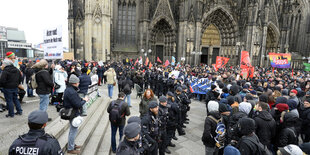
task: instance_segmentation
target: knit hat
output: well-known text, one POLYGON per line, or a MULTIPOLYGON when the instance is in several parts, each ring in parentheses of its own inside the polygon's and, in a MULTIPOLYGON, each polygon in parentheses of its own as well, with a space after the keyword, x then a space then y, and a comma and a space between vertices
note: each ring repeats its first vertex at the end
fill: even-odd
POLYGON ((127 124, 134 123, 142 124, 141 123, 141 118, 137 116, 132 116, 127 120, 127 124))
POLYGON ((135 137, 141 132, 141 128, 140 124, 139 124, 135 122, 129 124, 125 127, 124 132, 125 136, 130 139, 135 137))
POLYGON ((263 94, 259 96, 259 101, 263 102, 268 103, 268 96, 264 94, 263 94))
POLYGON ((295 100, 291 99, 290 98, 287 102, 287 106, 288 105, 290 110, 295 109, 297 108, 298 104, 295 100))
POLYGON ((228 96, 227 99, 229 105, 235 104, 234 103, 235 99, 234 98, 236 97, 232 96, 228 96))
POLYGON ((277 98, 275 103, 277 104, 282 103, 286 104, 287 102, 287 98, 283 97, 279 97, 277 98))
POLYGON ((236 148, 233 146, 229 145, 225 147, 224 150, 224 155, 240 155, 240 151, 236 148))
POLYGON ((278 111, 282 112, 288 110, 289 110, 289 106, 288 105, 283 103, 280 103, 276 105, 276 107, 278 110, 278 111))
POLYGON ((79 83, 80 81, 80 80, 75 74, 71 74, 73 75, 70 75, 69 82, 71 84, 79 83))
POLYGON ((10 51, 6 53, 7 58, 9 58, 15 55, 13 52, 10 51))
POLYGON ((255 130, 255 121, 253 119, 245 117, 241 118, 238 122, 240 126, 240 131, 242 135, 248 135, 254 132, 255 130))
POLYGON ((212 112, 213 111, 218 112, 219 110, 219 106, 218 102, 214 101, 209 101, 208 104, 208 112, 212 112))
POLYGON ((289 145, 288 145, 284 147, 279 148, 279 152, 280 151, 282 155, 303 155, 303 151, 296 145, 291 144, 289 145))
POLYGON ((248 115, 252 109, 252 105, 250 103, 246 102, 241 102, 239 105, 239 111, 246 113, 248 115))
POLYGON ((283 89, 281 93, 282 93, 283 96, 288 96, 288 90, 287 89, 283 89))
POLYGON ((226 98, 222 98, 220 101, 220 104, 228 104, 228 100, 226 98))
POLYGON ((229 105, 221 103, 219 105, 219 112, 221 113, 230 111, 230 109, 228 107, 229 105))
POLYGON ((249 92, 253 95, 257 95, 257 92, 254 90, 253 90, 249 92))
POLYGON ((298 93, 296 89, 293 89, 289 92, 296 94, 297 96, 297 92, 298 93))
POLYGON ((149 108, 152 109, 158 107, 158 103, 155 101, 151 101, 149 104, 149 108))

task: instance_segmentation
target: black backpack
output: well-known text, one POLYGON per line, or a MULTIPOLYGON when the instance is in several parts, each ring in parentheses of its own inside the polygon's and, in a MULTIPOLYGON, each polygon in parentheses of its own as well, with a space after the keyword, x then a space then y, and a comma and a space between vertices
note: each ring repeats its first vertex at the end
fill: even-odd
POLYGON ((260 142, 259 141, 257 142, 250 138, 245 137, 243 140, 244 140, 244 142, 248 143, 252 143, 256 145, 257 146, 257 150, 255 154, 256 155, 272 155, 272 154, 267 147, 267 146, 264 145, 260 142))
POLYGON ((126 83, 123 89, 123 91, 126 95, 129 94, 130 94, 131 89, 129 83, 126 83))
POLYGON ((111 106, 112 109, 111 110, 109 114, 109 119, 111 123, 111 124, 115 125, 119 125, 121 123, 122 119, 122 118, 124 114, 121 113, 121 109, 122 105, 124 102, 122 101, 119 103, 114 102, 116 101, 112 101, 111 106))

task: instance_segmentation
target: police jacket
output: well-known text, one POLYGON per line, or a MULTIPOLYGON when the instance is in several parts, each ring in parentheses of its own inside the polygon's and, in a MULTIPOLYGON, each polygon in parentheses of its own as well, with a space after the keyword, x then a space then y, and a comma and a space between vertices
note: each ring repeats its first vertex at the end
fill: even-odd
POLYGON ((79 97, 78 93, 76 92, 78 92, 78 88, 69 84, 65 90, 64 95, 64 99, 63 103, 65 108, 72 108, 76 110, 74 111, 78 112, 76 114, 76 116, 80 115, 80 110, 82 107, 86 102, 86 101, 79 97))
POLYGON ((28 133, 21 136, 13 142, 9 149, 9 155, 29 154, 36 155, 62 155, 63 153, 60 146, 59 142, 53 137, 45 133, 44 129, 35 130, 31 129, 28 133))
POLYGON ((170 99, 168 99, 167 105, 170 105, 168 109, 168 113, 169 111, 168 116, 169 114, 168 118, 167 127, 173 127, 177 126, 178 121, 179 117, 178 118, 179 114, 179 108, 178 104, 174 102, 170 99))
POLYGON ((160 125, 160 129, 165 130, 167 125, 169 113, 168 110, 168 109, 167 105, 168 106, 171 106, 167 104, 166 108, 165 106, 164 106, 160 104, 159 103, 158 117, 159 115, 160 125))
POLYGON ((159 119, 157 115, 154 115, 151 111, 147 111, 149 112, 141 119, 142 131, 143 136, 149 141, 147 142, 153 143, 151 144, 157 143, 158 138, 160 137, 159 126, 159 119))
POLYGON ((139 155, 139 152, 136 146, 136 142, 128 141, 125 137, 124 139, 119 145, 116 152, 116 155, 139 155))

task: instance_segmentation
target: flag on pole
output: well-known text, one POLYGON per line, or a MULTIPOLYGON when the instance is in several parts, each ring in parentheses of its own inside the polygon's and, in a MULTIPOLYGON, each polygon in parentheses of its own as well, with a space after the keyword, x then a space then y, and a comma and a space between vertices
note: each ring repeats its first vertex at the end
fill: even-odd
POLYGON ((172 56, 172 58, 171 65, 175 66, 175 63, 176 61, 174 56, 172 56))
POLYGON ((149 69, 151 69, 153 65, 152 64, 150 61, 149 65, 149 69))
POLYGON ((176 68, 179 68, 180 66, 180 62, 178 62, 176 68))
POLYGON ((170 64, 169 60, 166 60, 165 65, 164 63, 164 67, 166 67, 170 64))
POLYGON ((141 58, 140 56, 139 64, 143 64, 142 56, 141 58))
POLYGON ((247 51, 242 51, 241 56, 240 68, 243 68, 241 69, 251 67, 250 57, 249 56, 249 52, 247 51))
POLYGON ((222 68, 228 63, 229 59, 229 58, 217 56, 216 61, 215 68, 216 72, 219 68, 222 68))
POLYGON ((147 57, 145 62, 145 66, 147 66, 149 63, 149 58, 147 57))
POLYGON ((162 63, 162 62, 158 56, 157 58, 157 62, 162 63))
POLYGON ((138 57, 134 64, 135 67, 136 65, 139 61, 138 57))
POLYGON ((306 71, 310 71, 310 64, 308 63, 303 63, 303 64, 305 67, 304 71, 305 70, 306 71))

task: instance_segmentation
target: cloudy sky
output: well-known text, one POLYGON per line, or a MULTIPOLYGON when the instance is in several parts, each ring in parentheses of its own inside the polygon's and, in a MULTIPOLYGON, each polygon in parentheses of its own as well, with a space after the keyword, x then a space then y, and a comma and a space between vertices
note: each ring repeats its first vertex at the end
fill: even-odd
POLYGON ((19 29, 25 31, 26 39, 28 43, 37 44, 43 42, 43 32, 44 30, 62 25, 63 33, 63 37, 64 47, 68 47, 68 24, 67 20, 68 14, 68 0, 0 0, 0 26, 10 27, 14 27, 19 29))

